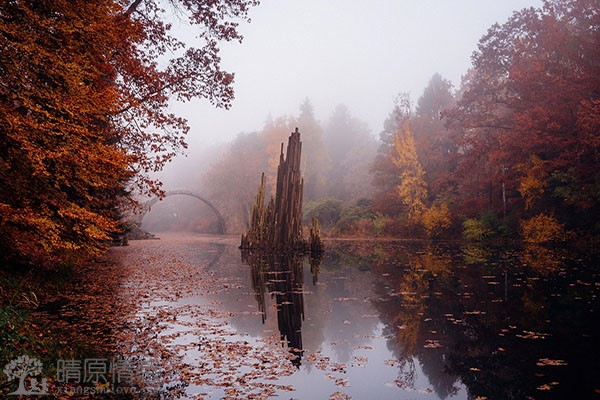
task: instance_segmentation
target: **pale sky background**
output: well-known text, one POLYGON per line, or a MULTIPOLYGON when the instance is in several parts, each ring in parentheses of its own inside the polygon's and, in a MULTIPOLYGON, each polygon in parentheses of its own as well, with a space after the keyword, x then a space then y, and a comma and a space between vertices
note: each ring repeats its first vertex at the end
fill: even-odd
POLYGON ((239 133, 261 130, 268 116, 297 115, 303 99, 309 98, 314 106, 317 119, 325 124, 337 104, 345 103, 353 116, 366 122, 374 135, 379 134, 399 92, 410 92, 413 102, 417 101, 432 75, 437 72, 458 87, 462 76, 471 64, 471 56, 479 40, 494 22, 504 23, 516 9, 542 5, 540 0, 262 0, 260 5, 250 11, 251 24, 242 23, 240 29, 244 37, 243 43, 222 44, 222 68, 235 74, 236 98, 230 110, 216 109, 203 99, 175 106, 174 111, 188 118, 192 129, 188 137, 190 158, 199 149, 211 144, 229 141, 239 133))

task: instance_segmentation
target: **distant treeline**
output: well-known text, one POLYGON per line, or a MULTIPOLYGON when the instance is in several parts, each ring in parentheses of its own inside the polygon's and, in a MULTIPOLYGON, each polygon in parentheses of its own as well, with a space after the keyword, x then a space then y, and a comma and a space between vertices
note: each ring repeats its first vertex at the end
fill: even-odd
POLYGON ((528 9, 515 13, 506 24, 493 26, 481 40, 470 70, 466 72, 459 88, 455 88, 439 74, 435 74, 414 105, 407 95, 400 94, 376 142, 363 122, 352 116, 346 106, 338 105, 324 125, 317 122, 309 99, 301 105, 299 116, 270 119, 261 131, 238 136, 197 183, 227 211, 231 226, 241 231, 247 222, 250 205, 261 172, 274 179, 280 144, 297 125, 303 135, 303 171, 305 179, 305 218, 317 216, 325 230, 334 235, 364 235, 454 237, 462 235, 469 239, 522 235, 526 240, 538 242, 563 240, 575 233, 599 234, 600 226, 596 216, 600 214, 600 16, 597 1, 550 1, 540 9, 528 9))

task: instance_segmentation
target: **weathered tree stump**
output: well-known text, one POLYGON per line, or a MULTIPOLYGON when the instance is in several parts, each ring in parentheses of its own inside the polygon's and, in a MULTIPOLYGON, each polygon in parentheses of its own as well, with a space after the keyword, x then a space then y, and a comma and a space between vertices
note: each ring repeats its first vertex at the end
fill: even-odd
POLYGON ((311 226, 310 230, 309 245, 311 253, 317 253, 322 251, 323 245, 320 236, 320 230, 318 221, 316 217, 313 217, 311 226))
POLYGON ((302 251, 321 252, 323 248, 317 220, 313 219, 309 240, 304 240, 302 232, 302 208, 303 180, 300 169, 301 153, 302 145, 298 128, 289 136, 285 157, 283 150, 283 142, 281 146, 280 161, 278 166, 275 198, 271 198, 269 202, 265 207, 265 196, 266 180, 263 172, 252 211, 250 226, 246 234, 242 235, 240 249, 259 249, 272 252, 291 251, 302 251))

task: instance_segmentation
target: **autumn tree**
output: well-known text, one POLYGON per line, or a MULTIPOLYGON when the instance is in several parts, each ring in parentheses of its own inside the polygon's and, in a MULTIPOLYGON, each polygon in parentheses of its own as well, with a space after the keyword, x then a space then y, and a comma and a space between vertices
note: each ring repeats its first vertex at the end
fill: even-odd
POLYGON ((411 107, 409 95, 404 94, 399 97, 388 124, 389 130, 384 130, 381 136, 383 144, 372 168, 374 175, 374 183, 380 188, 376 200, 378 204, 377 208, 381 211, 386 212, 398 210, 399 216, 405 217, 410 225, 416 224, 425 208, 427 200, 427 191, 423 168, 418 158, 411 128, 411 107))
POLYGON ((540 9, 530 8, 517 12, 503 25, 494 25, 481 40, 473 59, 473 68, 465 80, 462 98, 448 116, 455 127, 461 130, 455 140, 462 154, 459 171, 465 209, 490 208, 507 212, 533 214, 546 211, 559 213, 565 222, 584 227, 594 223, 588 216, 597 215, 600 197, 600 138, 598 134, 600 123, 600 35, 600 8, 596 0, 546 0, 540 9))
POLYGON ((79 261, 83 257, 98 253, 108 232, 118 229, 117 199, 126 195, 132 183, 143 192, 159 192, 159 183, 147 177, 149 172, 159 170, 176 152, 185 147, 184 136, 188 129, 186 121, 168 111, 169 101, 202 97, 217 106, 228 107, 233 99, 232 74, 221 70, 218 46, 219 41, 241 40, 236 20, 247 19, 248 9, 257 1, 245 0, 218 0, 210 3, 181 1, 171 1, 167 5, 153 0, 105 1, 59 1, 1 1, 0 7, 0 233, 3 238, 0 247, 1 259, 43 265, 79 261), (199 29, 195 47, 190 47, 172 34, 168 17, 173 12, 199 29))
MULTIPOLYGON (((418 160, 413 138, 407 118, 402 118, 402 121, 398 124, 399 128, 393 133, 394 145, 392 149, 391 158, 392 162, 397 169, 399 176, 399 183, 396 187, 396 191, 398 198, 404 206, 405 213, 407 218, 410 223, 416 223, 424 210, 427 194, 426 184, 424 180, 424 173, 421 164, 418 160)), ((397 110, 399 114, 403 111, 397 110)))
POLYGON ((443 78, 440 74, 436 73, 432 77, 418 100, 412 122, 413 132, 418 159, 422 164, 428 186, 430 201, 439 197, 448 198, 453 197, 454 181, 454 174, 457 152, 456 146, 451 139, 451 131, 446 127, 443 117, 443 112, 455 104, 451 83, 443 78))
POLYGON ((397 124, 400 122, 395 111, 392 111, 388 117, 384 122, 384 128, 379 136, 380 144, 370 169, 372 176, 372 183, 375 189, 373 196, 375 209, 380 212, 393 216, 397 216, 401 212, 402 206, 397 200, 395 188, 399 183, 399 177, 397 173, 391 157, 392 148, 394 143, 393 137, 393 133, 398 129, 397 124))
POLYGON ((0 127, 2 134, 0 142, 0 230, 2 235, 1 254, 4 259, 44 264, 68 260, 76 254, 92 254, 98 250, 99 241, 106 238, 106 232, 117 228, 112 210, 114 198, 132 175, 129 167, 135 160, 125 149, 116 145, 120 135, 110 121, 118 106, 119 93, 114 84, 118 74, 106 59, 108 47, 112 51, 121 48, 120 37, 129 38, 128 28, 119 25, 112 14, 117 11, 110 2, 1 2, 0 7, 0 127))

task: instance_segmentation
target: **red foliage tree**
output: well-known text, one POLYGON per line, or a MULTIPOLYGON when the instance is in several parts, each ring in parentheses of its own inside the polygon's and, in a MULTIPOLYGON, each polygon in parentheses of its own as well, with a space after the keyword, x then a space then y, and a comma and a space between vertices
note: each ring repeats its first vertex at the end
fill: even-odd
POLYGON ((463 198, 466 204, 499 208, 503 204, 520 212, 531 199, 523 198, 523 193, 532 193, 528 186, 537 187, 535 204, 530 204, 532 212, 541 210, 562 211, 566 214, 597 212, 600 196, 600 161, 599 157, 600 141, 600 11, 597 0, 551 0, 539 9, 529 8, 516 13, 504 25, 494 25, 481 40, 473 59, 473 68, 465 82, 465 90, 456 108, 447 114, 451 122, 462 131, 454 138, 462 155, 459 168, 463 198), (530 173, 530 166, 536 166, 535 174, 530 173))

